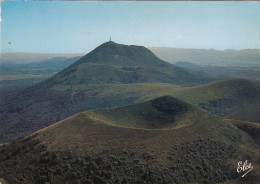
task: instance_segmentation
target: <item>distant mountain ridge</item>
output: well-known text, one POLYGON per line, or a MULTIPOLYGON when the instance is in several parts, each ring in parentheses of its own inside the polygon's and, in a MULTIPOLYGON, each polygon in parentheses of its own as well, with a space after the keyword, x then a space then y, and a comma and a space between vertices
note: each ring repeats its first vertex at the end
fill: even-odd
POLYGON ((256 80, 260 81, 260 65, 258 68, 255 64, 255 66, 234 67, 230 66, 212 66, 200 65, 188 62, 178 62, 173 65, 182 68, 189 72, 191 72, 198 75, 218 79, 225 79, 236 78, 243 79, 256 80))
POLYGON ((71 54, 53 54, 35 53, 0 53, 0 65, 3 64, 27 64, 31 63, 40 62, 44 60, 46 60, 57 57, 71 58, 72 57, 82 56, 84 54, 79 53, 71 54))
POLYGON ((254 49, 234 50, 230 50, 232 49, 226 50, 202 49, 190 49, 180 48, 158 47, 148 47, 152 52, 160 58, 164 60, 173 64, 180 62, 188 62, 200 65, 213 66, 218 66, 241 67, 260 67, 260 49, 254 49))

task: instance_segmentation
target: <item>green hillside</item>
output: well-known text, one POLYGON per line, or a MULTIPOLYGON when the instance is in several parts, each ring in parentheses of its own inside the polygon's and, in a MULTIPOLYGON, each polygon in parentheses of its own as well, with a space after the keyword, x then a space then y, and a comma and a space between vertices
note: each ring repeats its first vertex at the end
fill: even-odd
POLYGON ((241 79, 229 79, 225 80, 219 81, 208 84, 190 88, 186 88, 180 92, 172 93, 173 95, 178 97, 187 102, 197 105, 206 110, 214 114, 231 119, 236 119, 248 121, 256 122, 260 123, 260 82, 256 81, 252 81, 241 79))
POLYGON ((107 109, 101 111, 99 110, 91 112, 91 118, 105 122, 111 125, 127 127, 132 128, 157 129, 167 129, 183 127, 190 125, 188 122, 191 122, 188 120, 196 118, 197 113, 194 107, 179 100, 173 98, 169 96, 164 96, 159 98, 142 104, 143 105, 137 104, 120 108, 107 109))
POLYGON ((153 100, 133 105, 111 109, 82 112, 41 130, 26 138, 20 139, 1 148, 0 169, 1 177, 13 184, 19 183, 62 183, 66 182, 73 183, 189 183, 227 183, 231 182, 240 183, 255 183, 258 179, 259 166, 256 160, 260 158, 258 144, 245 133, 231 124, 196 107, 188 104, 169 96, 165 96, 153 100), (238 161, 247 159, 254 164, 254 170, 250 172, 246 178, 242 178, 236 171, 238 161), (153 121, 149 120, 153 113, 153 121))
POLYGON ((185 86, 191 86, 206 83, 210 81, 210 79, 201 77, 193 74, 186 71, 159 59, 149 50, 141 46, 129 46, 115 43, 110 41, 101 45, 56 75, 45 82, 45 85, 50 86, 61 84, 67 85, 88 84, 117 84, 154 82, 161 83, 170 83, 185 86))

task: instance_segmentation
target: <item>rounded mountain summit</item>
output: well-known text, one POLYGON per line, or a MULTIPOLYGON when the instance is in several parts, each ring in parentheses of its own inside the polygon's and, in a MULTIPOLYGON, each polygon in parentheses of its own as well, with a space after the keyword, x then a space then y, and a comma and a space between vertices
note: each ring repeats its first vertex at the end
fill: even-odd
POLYGON ((83 84, 122 84, 155 82, 158 83, 170 83, 185 86, 191 86, 209 82, 209 79, 190 73, 179 68, 160 59, 156 56, 148 49, 142 46, 126 45, 120 44, 110 41, 99 46, 89 53, 56 75, 45 82, 45 84, 52 86, 58 84, 72 85, 83 84))

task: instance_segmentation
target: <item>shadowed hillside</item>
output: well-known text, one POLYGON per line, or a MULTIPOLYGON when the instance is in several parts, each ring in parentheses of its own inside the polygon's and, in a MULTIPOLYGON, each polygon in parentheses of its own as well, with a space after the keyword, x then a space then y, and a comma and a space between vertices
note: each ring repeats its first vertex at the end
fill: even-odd
POLYGON ((0 169, 0 176, 12 183, 62 183, 66 182, 73 183, 190 183, 221 183, 226 182, 245 183, 254 183, 260 181, 257 175, 259 166, 256 161, 259 157, 259 147, 249 136, 231 124, 198 108, 171 97, 167 96, 138 104, 118 108, 95 111, 89 111, 77 114, 73 116, 39 131, 27 138, 20 139, 1 148, 0 169), (243 179, 236 171, 237 161, 249 159, 254 165, 254 169, 243 179), (155 114, 153 121, 149 121, 150 113, 155 114))
POLYGON ((227 119, 226 121, 233 124, 239 128, 240 129, 247 133, 248 133, 249 137, 250 135, 260 146, 260 124, 258 123, 250 122, 246 121, 242 121, 238 120, 227 119))

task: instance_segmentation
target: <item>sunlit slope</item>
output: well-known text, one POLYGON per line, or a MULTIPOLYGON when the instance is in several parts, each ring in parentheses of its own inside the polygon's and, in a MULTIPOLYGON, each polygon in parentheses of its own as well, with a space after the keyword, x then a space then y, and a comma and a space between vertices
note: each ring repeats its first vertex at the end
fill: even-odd
POLYGON ((175 144, 185 141, 196 139, 210 138, 210 139, 236 143, 237 144, 244 139, 243 134, 238 128, 225 122, 225 121, 198 108, 169 96, 165 96, 153 100, 132 105, 117 108, 93 111, 88 111, 80 113, 48 127, 37 132, 40 136, 41 141, 46 142, 51 149, 78 149, 82 151, 86 149, 100 149, 105 146, 114 147, 131 144, 135 146, 139 144, 144 146, 147 144, 152 146, 163 146, 175 144), (162 145, 160 141, 165 142, 162 145))
POLYGON ((123 127, 137 128, 152 129, 169 129, 183 127, 191 125, 196 119, 196 118, 201 116, 202 112, 193 106, 177 99, 169 96, 164 96, 159 98, 146 102, 118 108, 108 109, 102 110, 92 111, 90 116, 95 120, 99 120, 108 124, 123 127))
POLYGON ((180 92, 177 91, 172 93, 175 96, 187 102, 197 105, 213 114, 225 117, 231 119, 236 119, 256 122, 260 123, 260 82, 240 79, 229 79, 215 82, 208 84, 190 88, 186 88, 180 92))

